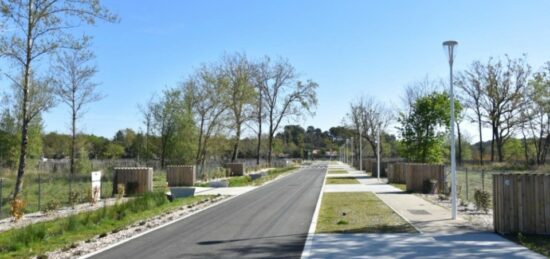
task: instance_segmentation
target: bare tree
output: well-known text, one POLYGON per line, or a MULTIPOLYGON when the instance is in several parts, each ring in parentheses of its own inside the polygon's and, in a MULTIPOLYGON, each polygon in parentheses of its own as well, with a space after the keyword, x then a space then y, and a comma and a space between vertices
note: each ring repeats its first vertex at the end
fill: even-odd
POLYGON ((485 94, 482 104, 486 118, 486 122, 491 126, 492 132, 491 159, 494 160, 494 148, 496 147, 499 162, 503 162, 503 148, 505 141, 511 137, 525 119, 521 116, 522 108, 525 104, 524 92, 527 86, 529 76, 531 70, 530 66, 526 63, 524 58, 512 59, 507 56, 505 65, 500 61, 493 63, 491 58, 485 67, 486 72, 485 76, 487 81, 484 92, 485 94))
POLYGON ((273 143, 274 136, 279 127, 282 120, 287 118, 304 115, 306 113, 311 113, 317 103, 316 90, 318 84, 310 80, 304 83, 297 80, 297 75, 293 66, 287 60, 280 60, 272 64, 270 59, 266 59, 264 66, 266 68, 261 70, 264 75, 259 76, 264 79, 262 87, 265 107, 266 108, 267 122, 269 128, 268 135, 268 164, 271 164, 272 159, 273 143))
POLYGON ((96 90, 98 84, 92 81, 93 78, 97 72, 96 66, 90 63, 94 58, 93 53, 84 48, 79 48, 66 51, 57 56, 56 63, 53 67, 53 74, 57 76, 54 80, 54 91, 61 101, 69 107, 71 116, 71 140, 70 163, 70 173, 72 178, 75 172, 76 141, 77 127, 77 120, 83 116, 84 111, 84 107, 88 104, 98 101, 104 97, 96 90))
POLYGON ((37 72, 35 65, 43 57, 56 52, 60 48, 71 48, 79 43, 69 33, 71 29, 76 27, 83 22, 93 24, 97 18, 109 21, 115 21, 116 17, 100 4, 98 0, 6 0, 0 2, 1 15, 6 18, 6 25, 11 29, 0 37, 0 55, 12 62, 16 76, 9 76, 17 87, 17 90, 21 96, 21 140, 18 170, 14 193, 16 199, 22 188, 22 181, 25 171, 27 151, 29 122, 34 118, 30 106, 32 74, 37 72), (12 80, 18 77, 22 80, 12 80))
POLYGON ((458 88, 462 90, 464 96, 463 101, 465 107, 473 111, 474 115, 467 115, 472 122, 476 122, 478 127, 479 143, 480 164, 482 167, 484 163, 483 158, 483 138, 482 133, 483 119, 486 115, 483 113, 482 104, 484 96, 484 90, 487 83, 485 79, 486 71, 484 66, 479 61, 475 61, 470 67, 469 69, 458 75, 458 79, 456 81, 458 88))
POLYGON ((359 136, 358 132, 361 131, 362 138, 368 142, 377 159, 378 154, 375 152, 377 144, 377 133, 379 129, 381 131, 388 126, 392 119, 391 112, 373 98, 368 96, 362 96, 350 104, 350 111, 347 116, 347 119, 354 130, 359 136))
POLYGON ((526 96, 529 101, 524 115, 528 116, 528 124, 526 128, 530 129, 533 140, 535 144, 535 159, 537 164, 541 165, 545 164, 548 153, 550 149, 550 62, 547 62, 543 68, 538 72, 534 74, 533 78, 529 84, 528 90, 526 96))

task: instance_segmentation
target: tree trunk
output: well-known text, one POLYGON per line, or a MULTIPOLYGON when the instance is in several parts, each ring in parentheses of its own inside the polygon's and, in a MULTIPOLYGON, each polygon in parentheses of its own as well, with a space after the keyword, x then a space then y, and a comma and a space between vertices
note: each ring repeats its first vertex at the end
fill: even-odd
POLYGON ((479 141, 479 150, 480 160, 480 164, 483 168, 484 163, 483 150, 483 144, 482 131, 482 127, 481 116, 479 116, 478 119, 478 123, 479 141))
POLYGON ((238 125, 236 131, 236 137, 233 149, 232 157, 231 162, 235 162, 238 157, 239 148, 240 140, 241 131, 241 127, 242 126, 238 125))
POLYGON ((460 126, 458 122, 456 122, 457 129, 458 143, 458 155, 457 159, 458 161, 458 165, 460 165, 461 166, 463 161, 462 152, 461 139, 461 135, 460 126))
POLYGON ((523 128, 522 127, 523 144, 524 148, 524 152, 525 160, 526 164, 529 164, 529 158, 528 149, 528 145, 526 135, 523 128))
POLYGON ((75 130, 76 122, 76 115, 73 111, 72 118, 72 123, 71 134, 72 132, 71 141, 71 148, 70 167, 70 174, 73 175, 74 175, 75 171, 75 165, 76 145, 76 128, 75 130))
POLYGON ((495 122, 493 122, 492 125, 492 131, 491 146, 491 162, 494 162, 495 160, 495 135, 497 134, 495 128, 495 122))
POLYGON ((256 165, 260 165, 261 149, 261 144, 262 124, 262 92, 260 87, 259 92, 259 98, 258 117, 258 135, 256 160, 256 165))
POLYGON ((32 31, 32 25, 31 21, 33 17, 33 7, 32 9, 33 2, 28 0, 27 32, 26 33, 26 57, 24 69, 23 88, 22 119, 21 139, 19 160, 17 176, 13 197, 14 199, 18 197, 18 195, 22 189, 22 185, 23 183, 22 179, 24 175, 25 171, 27 151, 28 137, 28 129, 30 121, 27 117, 28 110, 29 87, 31 62, 32 58, 32 31))
POLYGON ((267 162, 269 166, 271 166, 272 158, 272 154, 273 134, 270 129, 270 133, 268 137, 268 153, 267 162))
MULTIPOLYGON (((28 138, 28 123, 25 118, 24 120, 23 118, 22 132, 20 149, 20 153, 18 169, 17 176, 13 197, 15 200, 22 189, 22 187, 23 181, 22 180, 24 175, 26 162, 26 158, 28 138)), ((23 116, 26 116, 26 112, 27 112, 26 108, 27 107, 23 108, 23 116)))

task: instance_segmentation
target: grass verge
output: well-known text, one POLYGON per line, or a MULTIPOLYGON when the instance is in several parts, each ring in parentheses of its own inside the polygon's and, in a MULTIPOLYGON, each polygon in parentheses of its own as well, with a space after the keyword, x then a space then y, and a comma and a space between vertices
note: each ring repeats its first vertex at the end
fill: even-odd
POLYGON ((406 184, 392 183, 390 183, 390 185, 399 189, 404 192, 406 192, 406 184))
POLYGON ((316 229, 316 233, 415 233, 415 229, 372 193, 368 192, 351 192, 347 193, 325 193, 322 200, 320 212, 316 229))
POLYGON ((357 179, 350 177, 328 177, 330 178, 326 178, 326 184, 360 184, 360 183, 357 179))
POLYGON ((550 258, 550 236, 538 235, 530 235, 519 234, 515 235, 506 235, 505 237, 510 240, 528 248, 529 249, 550 258))
POLYGON ((0 258, 27 258, 33 256, 43 255, 47 252, 62 248, 77 246, 76 242, 87 240, 99 235, 104 237, 113 232, 117 232, 127 226, 165 212, 172 211, 179 207, 189 205, 198 202, 203 202, 213 197, 207 196, 190 197, 176 200, 173 203, 168 201, 165 194, 161 192, 155 192, 146 194, 124 203, 117 204, 113 206, 101 208, 95 211, 76 214, 65 218, 61 218, 50 221, 33 224, 23 228, 15 229, 0 233, 0 258))
MULTIPOLYGON (((247 175, 243 176, 231 177, 227 179, 229 187, 257 186, 262 184, 277 177, 282 174, 295 169, 298 167, 290 166, 292 167, 277 168, 266 171, 267 175, 263 177, 252 180, 252 178, 247 175)), ((203 182, 195 184, 196 187, 209 187, 209 182, 203 182)))
POLYGON ((348 172, 344 170, 330 170, 329 169, 328 174, 347 174, 348 172))
POLYGON ((267 171, 267 175, 253 180, 249 175, 245 176, 233 177, 229 179, 229 187, 251 186, 249 185, 256 186, 261 185, 266 182, 276 178, 277 177, 282 174, 292 170, 296 169, 296 167, 286 167, 282 168, 278 168, 272 169, 267 171))

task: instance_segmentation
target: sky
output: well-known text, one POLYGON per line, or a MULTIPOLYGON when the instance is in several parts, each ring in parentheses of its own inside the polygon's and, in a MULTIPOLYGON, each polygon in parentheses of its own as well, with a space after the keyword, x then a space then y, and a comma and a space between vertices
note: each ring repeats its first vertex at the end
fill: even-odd
MULTIPOLYGON (((395 111, 402 105, 401 98, 404 86, 427 77, 435 80, 448 78, 448 64, 441 42, 452 39, 459 42, 455 63, 456 71, 467 68, 474 60, 486 61, 490 57, 519 57, 524 53, 535 70, 550 59, 550 1, 345 1, 319 1, 273 0, 269 1, 221 0, 170 1, 166 0, 103 0, 102 4, 120 16, 120 22, 112 24, 100 22, 93 27, 84 28, 85 32, 94 37, 93 48, 97 56, 96 62, 99 70, 95 81, 102 83, 98 88, 106 97, 99 102, 90 105, 80 123, 81 131, 111 138, 118 129, 128 128, 139 129, 143 127, 138 105, 146 102, 152 94, 177 85, 202 63, 215 62, 225 53, 243 52, 252 59, 266 56, 287 58, 295 67, 303 79, 311 79, 319 84, 318 95, 319 101, 315 117, 287 122, 304 126, 313 125, 324 130, 340 125, 348 110, 350 102, 362 95, 371 96, 395 111)), ((45 131, 69 132, 69 115, 67 107, 60 105, 44 115, 45 131)), ((468 135, 475 136, 475 127, 465 126, 468 135)))

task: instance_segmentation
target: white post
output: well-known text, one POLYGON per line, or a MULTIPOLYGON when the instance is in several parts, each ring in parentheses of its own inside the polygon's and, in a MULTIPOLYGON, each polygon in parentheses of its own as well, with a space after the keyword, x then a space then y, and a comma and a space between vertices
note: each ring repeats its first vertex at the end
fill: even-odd
POLYGON ((378 125, 377 134, 377 176, 379 182, 380 180, 380 124, 378 125))
POLYGON ((457 202, 456 169, 455 144, 455 115, 453 83, 453 72, 454 52, 454 48, 458 43, 455 41, 447 41, 442 44, 445 46, 448 53, 450 73, 450 94, 451 122, 450 120, 451 132, 450 136, 451 144, 451 191, 452 213, 452 218, 454 221, 457 217, 457 202))
POLYGON ((351 166, 354 167, 354 153, 355 155, 354 150, 355 152, 353 142, 354 138, 352 136, 350 145, 351 153, 351 166))
POLYGON ((451 171, 452 183, 451 187, 452 197, 452 219, 455 220, 457 216, 457 207, 456 172, 456 167, 455 144, 455 112, 454 103, 453 80, 453 71, 452 69, 453 63, 451 58, 450 65, 450 90, 451 112, 451 167, 451 171))
POLYGON ((362 130, 360 126, 359 133, 359 168, 362 173, 362 130))

